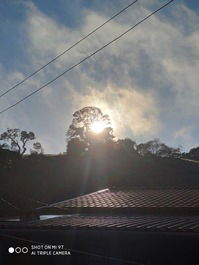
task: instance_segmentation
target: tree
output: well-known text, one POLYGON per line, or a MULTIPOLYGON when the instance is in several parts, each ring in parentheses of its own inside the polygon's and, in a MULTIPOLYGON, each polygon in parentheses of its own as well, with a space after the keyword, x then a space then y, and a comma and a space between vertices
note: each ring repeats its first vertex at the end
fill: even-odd
POLYGON ((75 155, 75 157, 82 154, 82 152, 84 152, 86 147, 84 142, 78 138, 73 138, 68 142, 67 149, 67 154, 72 157, 74 157, 75 155))
MULTIPOLYGON (((13 151, 15 151, 22 155, 27 151, 27 144, 30 140, 31 141, 35 140, 35 135, 33 132, 21 131, 21 130, 16 128, 14 129, 7 128, 7 130, 3 133, 0 136, 0 140, 3 141, 9 142, 9 149, 13 151)), ((7 146, 8 148, 8 145, 7 146)))
POLYGON ((130 155, 135 154, 136 152, 136 142, 132 140, 129 138, 125 138, 123 139, 118 139, 116 143, 117 144, 117 148, 120 150, 121 150, 130 155))
POLYGON ((199 160, 199 147, 194 148, 190 149, 190 151, 183 156, 186 158, 192 159, 199 160))
POLYGON ((72 142, 76 144, 76 145, 79 144, 86 150, 90 149, 92 145, 93 146, 98 143, 104 143, 114 138, 113 134, 113 130, 111 126, 111 122, 109 117, 108 115, 104 115, 100 109, 96 107, 89 106, 81 109, 77 111, 73 114, 73 119, 71 124, 66 134, 67 136, 68 148, 69 146, 69 142, 76 138, 79 139, 79 142, 75 141, 72 142), (103 128, 100 132, 96 133, 92 130, 92 125, 97 124, 95 123, 100 123, 103 128))
POLYGON ((170 147, 163 143, 158 140, 160 139, 156 139, 137 145, 137 152, 142 156, 150 156, 165 157, 179 157, 180 155, 180 149, 178 148, 174 148, 170 147))
POLYGON ((43 148, 41 144, 42 143, 36 142, 34 143, 33 144, 33 149, 30 150, 30 153, 33 154, 43 154, 44 152, 43 148))
POLYGON ((4 144, 0 144, 0 150, 8 150, 9 149, 9 145, 6 143, 2 143, 4 144))

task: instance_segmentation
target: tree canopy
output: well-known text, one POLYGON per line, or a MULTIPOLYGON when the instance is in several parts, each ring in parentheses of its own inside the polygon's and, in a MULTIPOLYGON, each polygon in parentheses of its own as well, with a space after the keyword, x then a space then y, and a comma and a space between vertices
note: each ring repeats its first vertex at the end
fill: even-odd
POLYGON ((180 149, 178 148, 174 148, 170 147, 163 143, 158 139, 156 137, 156 139, 149 141, 145 143, 140 143, 142 144, 137 145, 137 151, 139 155, 144 156, 149 156, 153 155, 159 157, 179 157, 180 155, 180 149))
MULTIPOLYGON (((36 139, 35 134, 31 131, 29 132, 15 128, 13 129, 7 128, 7 130, 0 135, 0 140, 4 142, 1 146, 4 149, 8 149, 12 151, 18 152, 19 154, 24 155, 27 150, 27 146, 28 142, 32 141, 36 139)), ((33 143, 33 147, 38 153, 38 149, 41 149, 41 144, 37 142, 38 143, 33 143)))
POLYGON ((66 134, 67 138, 68 148, 70 148, 72 143, 76 144, 75 145, 75 149, 78 145, 85 149, 89 149, 94 145, 100 142, 101 143, 105 143, 114 138, 113 133, 113 129, 111 123, 110 117, 106 114, 103 114, 101 110, 99 108, 91 106, 89 106, 81 109, 77 111, 73 114, 73 117, 72 122, 66 134), (100 123, 102 127, 102 130, 97 133, 95 133, 91 127, 97 123, 100 123))

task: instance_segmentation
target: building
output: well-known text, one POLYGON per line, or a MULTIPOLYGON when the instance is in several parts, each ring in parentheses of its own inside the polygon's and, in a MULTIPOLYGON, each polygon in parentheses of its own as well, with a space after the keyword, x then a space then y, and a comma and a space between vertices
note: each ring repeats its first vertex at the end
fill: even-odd
POLYGON ((49 264, 92 264, 99 265, 150 264, 197 264, 199 260, 199 189, 133 189, 121 188, 119 189, 105 189, 60 202, 52 204, 47 207, 38 208, 37 213, 39 220, 32 218, 32 220, 16 221, 4 221, 0 222, 0 235, 4 242, 1 241, 1 258, 7 262, 14 258, 20 262, 28 262, 28 264, 49 264), (64 245, 65 255, 54 256, 50 254, 31 256, 31 248, 40 245, 64 245), (13 246, 27 247, 29 252, 22 255, 5 253, 11 244, 13 246))

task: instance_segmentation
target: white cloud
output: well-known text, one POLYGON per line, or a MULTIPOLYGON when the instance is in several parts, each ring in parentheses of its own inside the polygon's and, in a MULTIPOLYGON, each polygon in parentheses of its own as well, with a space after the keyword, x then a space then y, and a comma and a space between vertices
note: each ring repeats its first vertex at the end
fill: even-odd
POLYGON ((153 97, 149 92, 141 93, 136 90, 107 86, 104 91, 100 91, 92 87, 88 88, 87 93, 83 95, 78 94, 74 92, 75 109, 82 108, 86 106, 96 106, 102 109, 104 113, 109 115, 111 119, 114 130, 117 137, 124 137, 126 132, 126 131, 130 131, 136 137, 142 136, 146 134, 150 136, 158 133, 160 128, 160 124, 158 120, 158 112, 153 97))
MULTIPOLYGON (((24 126, 34 125, 44 142, 46 137, 47 152, 55 150, 60 146, 60 151, 63 151, 64 132, 67 128, 72 118, 72 112, 87 104, 100 106, 103 111, 112 117, 118 137, 130 136, 141 139, 153 137, 161 137, 162 132, 167 130, 169 135, 174 135, 182 129, 182 123, 193 122, 199 110, 199 92, 198 87, 199 79, 198 75, 199 69, 199 32, 195 25, 199 18, 197 14, 181 3, 170 6, 171 14, 158 16, 157 15, 141 25, 124 37, 60 79, 43 90, 39 95, 31 99, 32 105, 28 103, 20 106, 22 110, 29 108, 35 112, 31 114, 32 122, 28 121, 29 112, 22 115, 23 121, 28 123, 24 126), (45 117, 57 130, 53 130, 51 125, 46 122, 45 126, 37 119, 45 117), (55 144, 49 144, 49 138, 58 139, 55 144), (44 112, 40 118, 40 112, 44 112)), ((34 5, 29 2, 27 16, 24 26, 27 34, 27 54, 31 68, 34 69, 51 59, 83 36, 107 19, 102 14, 86 9, 82 11, 85 16, 84 21, 79 28, 70 28, 60 24, 37 9, 34 5)), ((46 82, 129 28, 139 17, 143 18, 145 14, 149 14, 142 0, 142 5, 135 7, 121 18, 106 25, 103 29, 70 52, 24 85, 20 93, 16 98, 46 82)), ((7 83, 15 80, 19 80, 24 76, 17 72, 5 76, 7 83)), ((158 5, 157 1, 153 1, 153 5, 158 5)), ((11 120, 12 115, 7 117, 11 120)), ((176 134, 176 141, 179 139, 176 134)), ((185 134, 190 132, 185 130, 185 134)))

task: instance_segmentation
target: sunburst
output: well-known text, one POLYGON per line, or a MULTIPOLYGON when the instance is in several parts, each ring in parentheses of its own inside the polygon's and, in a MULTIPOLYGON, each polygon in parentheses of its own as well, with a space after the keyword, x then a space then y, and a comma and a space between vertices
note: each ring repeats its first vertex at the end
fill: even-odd
POLYGON ((106 126, 105 122, 101 121, 94 121, 90 126, 91 131, 97 134, 102 133, 100 132, 104 132, 103 131, 106 127, 106 126))

